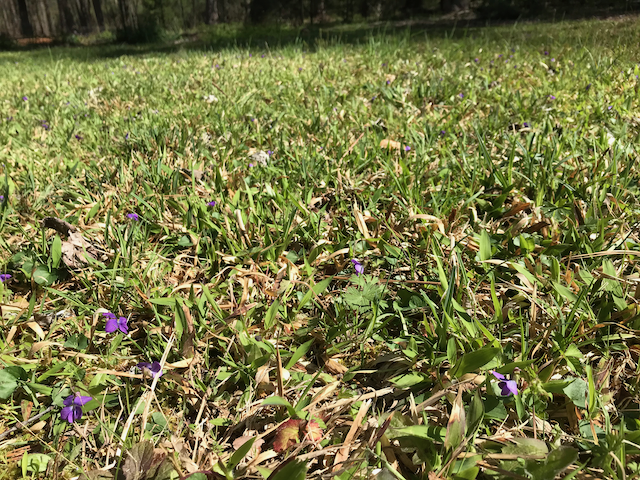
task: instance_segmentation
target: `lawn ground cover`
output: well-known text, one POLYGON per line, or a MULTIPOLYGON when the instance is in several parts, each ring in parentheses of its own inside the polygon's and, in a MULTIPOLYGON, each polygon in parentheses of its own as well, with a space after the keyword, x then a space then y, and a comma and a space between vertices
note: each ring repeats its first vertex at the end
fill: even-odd
POLYGON ((357 40, 338 30, 292 41, 250 39, 219 45, 210 30, 209 45, 62 48, 0 53, 0 296, 0 478, 168 479, 299 478, 457 479, 490 478, 639 478, 640 430, 638 395, 639 252, 640 22, 629 17, 612 20, 441 30, 371 30, 357 40))

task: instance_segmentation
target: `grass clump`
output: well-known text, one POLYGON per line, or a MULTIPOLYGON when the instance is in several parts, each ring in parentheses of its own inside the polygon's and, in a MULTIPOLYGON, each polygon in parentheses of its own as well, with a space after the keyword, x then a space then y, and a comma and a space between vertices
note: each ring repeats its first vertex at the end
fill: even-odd
POLYGON ((330 31, 310 49, 304 42, 213 48, 107 47, 0 53, 1 166, 2 327, 0 331, 0 437, 4 478, 118 475, 131 479, 337 476, 341 478, 552 478, 564 472, 607 478, 637 478, 640 429, 637 413, 638 249, 638 22, 633 17, 615 20, 434 32, 368 33, 365 41, 330 31))

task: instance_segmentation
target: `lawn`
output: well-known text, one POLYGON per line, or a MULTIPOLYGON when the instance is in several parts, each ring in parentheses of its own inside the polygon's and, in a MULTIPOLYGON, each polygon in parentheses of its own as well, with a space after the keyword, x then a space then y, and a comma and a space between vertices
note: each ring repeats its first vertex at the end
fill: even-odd
POLYGON ((0 302, 0 478, 119 479, 136 480, 267 478, 467 479, 640 478, 639 337, 640 113, 640 21, 630 17, 609 20, 447 29, 338 28, 295 35, 272 30, 201 32, 199 42, 142 46, 62 47, 0 53, 0 302))

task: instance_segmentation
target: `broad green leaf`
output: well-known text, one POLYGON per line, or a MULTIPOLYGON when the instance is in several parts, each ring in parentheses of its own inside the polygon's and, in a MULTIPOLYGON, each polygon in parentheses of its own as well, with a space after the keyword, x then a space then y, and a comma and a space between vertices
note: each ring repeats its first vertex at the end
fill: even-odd
POLYGON ((280 301, 277 299, 275 299, 267 311, 264 320, 264 329, 269 330, 275 326, 278 310, 280 306, 280 301))
POLYGON ((473 435, 481 425, 485 413, 483 400, 478 390, 476 389, 473 394, 469 407, 467 415, 467 429, 468 435, 473 435))
POLYGON ((268 478, 268 480, 305 480, 307 470, 307 466, 305 462, 300 461, 291 459, 292 460, 281 468, 279 466, 268 478))
POLYGON ((289 414, 292 418, 298 418, 298 413, 292 405, 285 399, 281 397, 277 396, 271 396, 263 401, 262 406, 282 406, 286 407, 289 414))
POLYGON ((547 454, 549 451, 546 443, 542 440, 530 438, 517 438, 512 440, 513 444, 509 444, 503 448, 502 453, 527 456, 525 455, 538 455, 547 454))
POLYGON ((486 230, 482 230, 480 235, 479 246, 479 256, 481 261, 488 260, 492 258, 491 239, 489 235, 486 230))
POLYGON ((577 378, 568 385, 562 389, 563 393, 574 403, 574 405, 580 408, 586 408, 586 400, 589 392, 589 388, 587 382, 579 378, 577 378))
POLYGON ((462 389, 459 388, 456 398, 453 404, 450 416, 448 422, 444 445, 447 449, 452 450, 458 447, 462 442, 466 433, 466 419, 464 407, 462 401, 462 389))
POLYGON ((153 304, 163 306, 174 307, 176 303, 176 298, 172 298, 162 297, 160 298, 150 298, 148 301, 153 304))
POLYGON ((568 446, 562 446, 551 452, 544 461, 527 460, 525 463, 525 468, 532 477, 533 480, 546 480, 553 479, 571 465, 578 459, 578 453, 576 449, 568 446))
POLYGON ((53 239, 51 247, 51 251, 52 267, 54 268, 58 268, 62 255, 61 246, 62 248, 62 242, 59 236, 55 235, 54 239, 53 239))
POLYGON ((227 463, 226 466, 227 471, 232 471, 249 452, 255 441, 257 437, 255 437, 245 442, 232 454, 227 463))
POLYGON ((58 273, 54 270, 50 271, 45 265, 40 265, 34 270, 32 278, 36 284, 41 285, 50 286, 58 280, 58 273))
POLYGON ((297 361, 301 358, 308 352, 312 345, 315 339, 311 339, 298 347, 292 356, 287 363, 285 367, 287 369, 289 369, 295 365, 297 361))
POLYGON ((18 383, 16 377, 9 372, 7 368, 0 370, 0 399, 6 400, 6 399, 10 398, 13 393, 18 387, 18 383))
POLYGON ((477 350, 466 353, 460 358, 452 370, 452 376, 459 377, 465 374, 479 370, 493 360, 500 352, 500 348, 490 347, 484 347, 477 350))
POLYGON ((444 441, 446 434, 446 427, 423 425, 413 425, 399 428, 392 428, 388 430, 387 435, 390 438, 396 438, 413 437, 439 443, 444 441))
POLYGON ((297 314, 310 300, 316 296, 320 296, 323 291, 327 288, 333 279, 333 277, 329 277, 319 282, 312 287, 303 297, 300 301, 296 310, 297 314))
POLYGON ((26 468, 29 471, 35 474, 43 473, 46 471, 48 463, 52 459, 48 455, 40 453, 29 453, 26 468))
POLYGON ((423 383, 428 380, 428 376, 424 374, 420 373, 408 373, 406 374, 400 375, 391 379, 391 382, 396 386, 400 388, 409 388, 418 384, 423 383))

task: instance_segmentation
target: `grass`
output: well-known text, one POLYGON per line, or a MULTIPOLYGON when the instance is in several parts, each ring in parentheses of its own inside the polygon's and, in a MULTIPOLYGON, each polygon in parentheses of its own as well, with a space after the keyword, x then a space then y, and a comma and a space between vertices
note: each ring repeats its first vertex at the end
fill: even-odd
POLYGON ((358 37, 332 30, 312 40, 225 43, 174 46, 57 48, 0 54, 1 271, 13 276, 1 284, 0 381, 0 478, 170 479, 311 477, 424 479, 449 478, 639 478, 638 331, 639 126, 640 24, 632 17, 613 20, 428 31, 371 31, 358 37), (62 402, 74 392, 92 397, 72 424, 61 419, 62 402), (128 318, 128 331, 105 332, 105 311, 128 318), (155 378, 135 365, 159 360, 164 374, 155 378), (517 382, 515 396, 490 371, 517 382), (352 258, 365 267, 358 276, 352 258))

